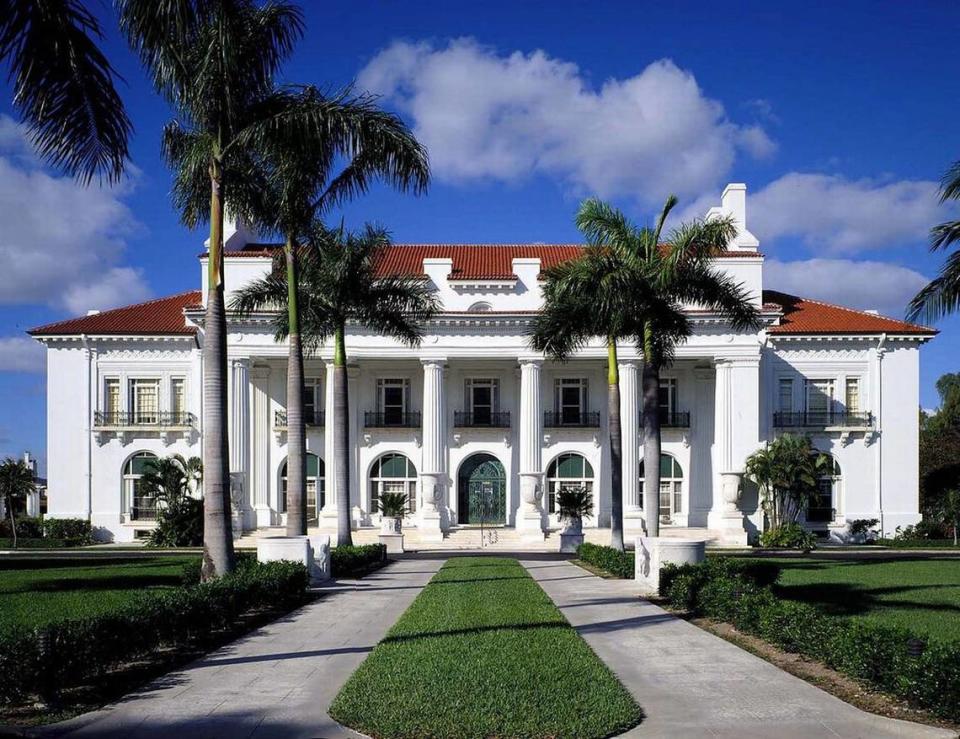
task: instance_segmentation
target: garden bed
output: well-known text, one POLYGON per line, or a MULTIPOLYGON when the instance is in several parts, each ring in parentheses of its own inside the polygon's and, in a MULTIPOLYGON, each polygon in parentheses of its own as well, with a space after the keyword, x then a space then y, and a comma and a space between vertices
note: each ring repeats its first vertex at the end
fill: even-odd
POLYGON ((515 560, 489 557, 450 558, 341 690, 329 709, 332 718, 365 734, 378 737, 445 736, 601 737, 615 735, 639 723, 643 714, 633 698, 572 628, 546 594, 515 560))

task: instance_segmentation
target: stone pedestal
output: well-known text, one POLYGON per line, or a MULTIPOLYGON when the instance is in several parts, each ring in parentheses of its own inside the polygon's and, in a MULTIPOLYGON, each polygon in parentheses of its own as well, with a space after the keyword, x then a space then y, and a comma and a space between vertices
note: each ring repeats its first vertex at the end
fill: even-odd
POLYGON ((561 542, 560 547, 560 553, 576 553, 580 545, 584 543, 585 538, 582 533, 570 533, 562 532, 560 535, 561 542))
POLYGON ((667 564, 695 564, 705 560, 705 541, 685 538, 637 537, 635 547, 635 578, 640 588, 641 593, 657 594, 659 590, 660 570, 661 566, 667 564))
POLYGON ((747 546, 747 533, 744 527, 744 516, 739 506, 742 480, 742 472, 736 471, 722 471, 720 475, 720 488, 721 504, 719 510, 714 509, 708 515, 708 522, 709 528, 718 532, 720 544, 747 546))
POLYGON ((328 535, 314 535, 312 536, 278 537, 262 537, 257 540, 257 558, 259 562, 288 561, 300 563, 307 567, 312 585, 330 578, 330 539, 328 535))
POLYGON ((442 475, 435 473, 421 473, 420 480, 422 488, 422 497, 423 505, 418 518, 418 531, 422 540, 426 542, 443 542, 442 516, 438 504, 438 499, 440 491, 440 479, 442 475))
POLYGON ((387 534, 381 533, 379 536, 379 542, 386 546, 386 552, 389 554, 398 554, 404 552, 404 537, 402 533, 395 533, 387 534))

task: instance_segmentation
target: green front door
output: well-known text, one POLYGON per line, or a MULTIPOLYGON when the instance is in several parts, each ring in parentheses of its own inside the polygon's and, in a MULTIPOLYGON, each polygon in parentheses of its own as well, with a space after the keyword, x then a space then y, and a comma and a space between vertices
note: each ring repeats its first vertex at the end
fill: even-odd
POLYGON ((506 521, 506 479, 504 467, 496 458, 487 454, 478 454, 468 459, 462 466, 458 480, 459 523, 464 524, 504 525, 506 521))

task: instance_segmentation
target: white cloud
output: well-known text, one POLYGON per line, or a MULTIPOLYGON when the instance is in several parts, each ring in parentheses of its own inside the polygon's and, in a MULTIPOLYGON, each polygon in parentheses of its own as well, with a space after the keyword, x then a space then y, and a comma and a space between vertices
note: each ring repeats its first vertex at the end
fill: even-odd
POLYGON ((139 271, 121 265, 127 238, 141 227, 121 198, 129 183, 113 188, 95 186, 82 187, 70 178, 53 176, 42 170, 29 152, 21 128, 8 117, 0 115, 0 223, 0 258, 4 271, 0 286, 0 304, 43 304, 81 314, 90 308, 104 309, 149 296, 149 290, 139 271))
POLYGON ((29 337, 0 337, 0 371, 15 372, 44 372, 46 365, 46 353, 43 345, 29 337))
POLYGON ((728 119, 722 104, 705 96, 693 76, 666 59, 654 62, 633 78, 607 80, 599 89, 592 87, 575 64, 556 59, 541 51, 501 55, 469 38, 461 38, 439 48, 429 43, 396 42, 375 56, 358 75, 358 86, 382 94, 413 119, 416 134, 429 149, 434 175, 447 182, 486 179, 513 181, 537 173, 556 177, 575 189, 604 196, 631 195, 646 203, 660 202, 666 193, 695 194, 716 186, 729 171, 741 149, 755 156, 768 156, 776 147, 760 126, 740 126, 728 119))
POLYGON ((937 183, 923 180, 880 181, 868 179, 854 180, 832 175, 789 172, 748 197, 748 227, 762 242, 784 237, 799 237, 809 248, 833 254, 851 254, 874 249, 925 242, 931 226, 943 219, 944 213, 938 202, 937 183))
POLYGON ((878 309, 881 314, 902 319, 906 303, 929 281, 921 274, 911 269, 886 262, 862 260, 816 258, 786 262, 768 258, 764 265, 764 287, 803 297, 821 300, 859 309, 878 309))

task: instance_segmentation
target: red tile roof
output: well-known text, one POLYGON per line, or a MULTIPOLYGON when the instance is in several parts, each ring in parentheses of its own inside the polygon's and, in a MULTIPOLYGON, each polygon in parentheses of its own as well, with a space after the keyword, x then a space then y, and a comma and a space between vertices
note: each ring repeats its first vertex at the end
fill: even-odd
POLYGON ((96 335, 193 335, 197 329, 186 324, 183 312, 185 307, 199 303, 202 298, 202 291, 195 290, 120 308, 108 310, 95 314, 62 321, 35 328, 27 332, 34 336, 85 334, 96 335))
POLYGON ((932 336, 936 334, 936 330, 879 315, 813 300, 802 298, 773 290, 763 290, 763 302, 778 304, 783 312, 779 325, 770 327, 768 333, 779 335, 828 334, 877 334, 886 333, 923 335, 932 336))

